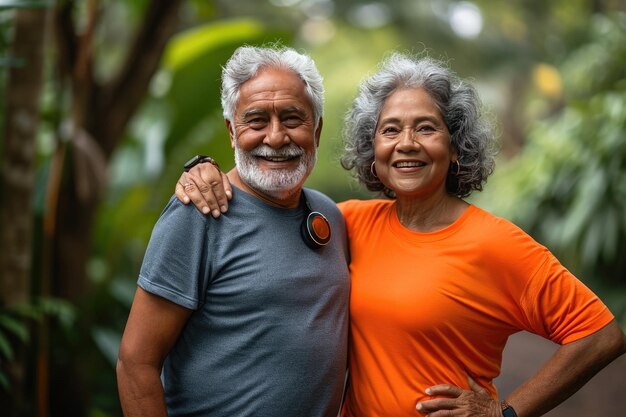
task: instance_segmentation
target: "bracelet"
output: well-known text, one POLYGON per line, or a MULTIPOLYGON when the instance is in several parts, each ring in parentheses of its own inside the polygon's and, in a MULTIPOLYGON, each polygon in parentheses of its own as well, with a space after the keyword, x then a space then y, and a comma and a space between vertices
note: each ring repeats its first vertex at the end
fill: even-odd
POLYGON ((503 417, 518 417, 516 412, 515 411, 512 406, 505 401, 500 402, 502 414, 503 417))
POLYGON ((198 164, 203 163, 210 163, 216 167, 219 171, 219 166, 215 160, 209 156, 201 155, 196 155, 184 164, 184 171, 187 172, 192 168, 198 164))

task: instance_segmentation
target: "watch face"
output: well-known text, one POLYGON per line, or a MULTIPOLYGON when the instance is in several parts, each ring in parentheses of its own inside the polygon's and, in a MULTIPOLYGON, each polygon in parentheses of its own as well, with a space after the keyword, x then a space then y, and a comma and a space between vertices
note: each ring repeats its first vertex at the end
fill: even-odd
POLYGON ((197 164, 198 162, 202 157, 198 155, 196 155, 184 164, 184 168, 186 172, 187 171, 197 164))
POLYGON ((502 410, 502 413, 503 417, 518 417, 515 411, 514 410, 511 406, 508 406, 502 410))

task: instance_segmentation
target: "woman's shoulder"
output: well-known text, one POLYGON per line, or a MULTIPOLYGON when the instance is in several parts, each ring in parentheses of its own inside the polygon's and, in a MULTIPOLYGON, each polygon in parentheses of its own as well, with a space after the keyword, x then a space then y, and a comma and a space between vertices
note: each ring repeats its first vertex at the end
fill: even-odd
POLYGON ((513 234, 521 234, 530 237, 521 227, 512 222, 512 221, 498 215, 492 213, 484 209, 474 205, 471 206, 472 212, 472 217, 474 225, 486 231, 492 230, 496 233, 500 233, 507 232, 513 234))
POLYGON ((347 218, 357 216, 376 216, 382 212, 387 210, 393 203, 393 200, 377 199, 362 200, 352 199, 337 204, 342 213, 347 218))
POLYGON ((510 259, 514 258, 525 259, 529 256, 544 259, 549 252, 545 246, 537 241, 528 233, 511 221, 505 218, 491 213, 476 206, 472 206, 474 210, 470 224, 471 232, 477 241, 484 250, 493 252, 494 259, 497 253, 506 254, 505 258, 510 259))

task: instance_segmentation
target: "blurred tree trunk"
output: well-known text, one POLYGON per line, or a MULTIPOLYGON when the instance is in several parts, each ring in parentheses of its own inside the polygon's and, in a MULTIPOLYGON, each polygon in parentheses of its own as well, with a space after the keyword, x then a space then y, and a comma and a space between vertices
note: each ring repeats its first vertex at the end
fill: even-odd
POLYGON ((63 166, 53 168, 61 173, 58 184, 52 184, 52 191, 58 193, 53 246, 52 293, 76 302, 87 291, 86 263, 90 249, 89 245, 94 215, 106 182, 106 169, 111 156, 122 138, 128 122, 139 107, 147 91, 151 79, 158 67, 164 47, 177 28, 178 9, 182 0, 152 0, 147 7, 145 18, 132 41, 127 60, 115 78, 105 83, 98 83, 94 77, 93 37, 98 18, 96 1, 89 1, 87 25, 81 34, 77 34, 73 8, 75 1, 60 2, 55 15, 59 75, 66 89, 71 92, 71 109, 61 129, 58 145, 65 153, 63 166))
MULTIPOLYGON (((49 9, 18 9, 15 13, 13 38, 11 56, 24 62, 20 65, 10 69, 8 76, 5 101, 4 148, 0 188, 3 202, 0 208, 0 289, 1 305, 8 306, 29 302, 31 297, 31 280, 33 224, 34 220, 32 210, 35 178, 34 167, 36 136, 39 122, 39 103, 43 74, 43 49, 46 20, 49 9)), ((26 360, 29 354, 22 348, 18 348, 14 361, 8 365, 11 381, 11 400, 1 408, 3 415, 10 416, 22 415, 26 406, 26 360)))
MULTIPOLYGON (((60 127, 56 150, 50 168, 46 214, 44 221, 44 246, 48 246, 42 286, 52 295, 78 303, 89 293, 87 269, 95 215, 106 185, 106 171, 113 152, 121 141, 128 122, 139 107, 147 92, 152 77, 157 70, 164 48, 178 27, 178 10, 183 0, 152 0, 147 3, 144 18, 131 40, 126 60, 115 77, 103 82, 95 79, 93 69, 96 65, 94 37, 100 12, 97 0, 89 0, 85 6, 87 17, 79 23, 74 9, 78 2, 71 0, 59 0, 54 11, 54 24, 57 52, 57 71, 62 89, 70 95, 71 106, 60 127)), ((51 415, 84 417, 88 412, 89 390, 80 374, 80 365, 75 357, 66 354, 63 375, 56 375, 63 383, 55 383, 52 375, 51 415)))

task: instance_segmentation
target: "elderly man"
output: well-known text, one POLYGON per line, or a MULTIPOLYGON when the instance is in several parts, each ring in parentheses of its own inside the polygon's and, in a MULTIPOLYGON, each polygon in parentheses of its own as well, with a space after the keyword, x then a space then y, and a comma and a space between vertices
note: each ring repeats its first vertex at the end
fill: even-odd
MULTIPOLYGON (((303 184, 313 168, 322 127, 323 99, 322 79, 311 59, 289 48, 275 47, 268 48, 240 47, 231 57, 222 72, 222 107, 237 165, 227 175, 233 189, 228 212, 216 218, 206 216, 172 198, 155 225, 139 276, 137 290, 121 343, 117 371, 121 403, 125 416, 336 416, 340 406, 346 366, 349 285, 348 248, 344 222, 333 201, 317 191, 303 188, 303 184)), ((196 158, 187 164, 186 169, 205 158, 196 158)))

